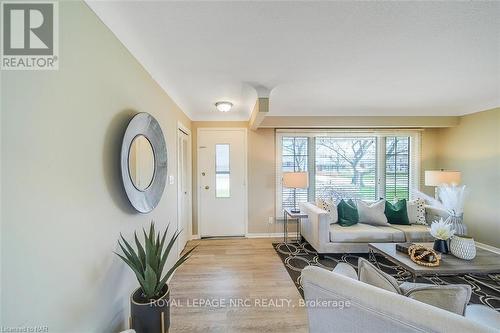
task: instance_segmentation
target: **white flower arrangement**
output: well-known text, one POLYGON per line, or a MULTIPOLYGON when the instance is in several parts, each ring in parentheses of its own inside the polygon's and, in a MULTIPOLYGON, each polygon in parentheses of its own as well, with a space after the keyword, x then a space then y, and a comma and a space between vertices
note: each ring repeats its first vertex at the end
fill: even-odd
POLYGON ((459 216, 463 214, 464 210, 464 205, 466 194, 466 189, 465 185, 460 186, 456 185, 447 185, 445 184, 438 187, 438 195, 441 202, 445 209, 450 212, 450 215, 455 216, 459 216))
POLYGON ((436 221, 431 224, 430 232, 433 237, 437 239, 443 240, 447 240, 454 236, 455 232, 451 224, 441 218, 439 221, 436 221))
POLYGON ((438 208, 447 211, 450 215, 455 216, 461 216, 464 211, 464 205, 466 196, 468 192, 465 185, 454 185, 442 184, 437 189, 439 200, 438 200, 419 191, 415 191, 414 193, 417 198, 421 198, 428 202, 430 206, 438 208))

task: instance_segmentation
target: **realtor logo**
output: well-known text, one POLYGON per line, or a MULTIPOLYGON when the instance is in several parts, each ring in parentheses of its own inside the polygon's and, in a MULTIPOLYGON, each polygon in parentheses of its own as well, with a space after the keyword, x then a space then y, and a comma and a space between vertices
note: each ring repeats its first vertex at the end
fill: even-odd
POLYGON ((54 70, 58 69, 58 4, 54 2, 21 2, 2 2, 2 11, 1 16, 2 20, 1 65, 1 69, 6 70, 54 70))

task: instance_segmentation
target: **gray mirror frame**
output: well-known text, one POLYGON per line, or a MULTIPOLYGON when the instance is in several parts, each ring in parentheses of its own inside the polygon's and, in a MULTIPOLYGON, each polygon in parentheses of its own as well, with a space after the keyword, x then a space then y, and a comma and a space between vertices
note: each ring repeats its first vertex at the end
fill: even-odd
POLYGON ((121 154, 121 171, 124 188, 131 205, 140 213, 150 213, 158 204, 164 191, 166 185, 168 164, 165 138, 158 122, 154 117, 147 113, 137 113, 130 121, 125 132, 122 143, 121 154), (129 152, 132 142, 139 135, 144 135, 149 141, 153 149, 154 157, 154 170, 153 179, 149 187, 142 191, 136 188, 130 176, 129 163, 129 152))

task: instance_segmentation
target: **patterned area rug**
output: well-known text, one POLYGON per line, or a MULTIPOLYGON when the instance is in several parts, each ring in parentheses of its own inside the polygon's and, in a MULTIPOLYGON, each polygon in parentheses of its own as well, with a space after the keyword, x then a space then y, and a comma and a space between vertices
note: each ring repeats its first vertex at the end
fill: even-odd
MULTIPOLYGON (((339 254, 325 255, 324 259, 320 260, 315 250, 306 242, 299 244, 289 242, 287 246, 283 243, 273 243, 273 246, 283 262, 290 276, 303 297, 300 275, 303 268, 309 265, 319 266, 326 269, 331 270, 340 262, 345 262, 357 269, 357 263, 359 256, 368 259, 383 271, 390 274, 400 281, 412 281, 412 277, 410 273, 403 268, 391 262, 380 255, 376 254, 339 254)), ((458 276, 424 277, 417 279, 417 282, 426 283, 432 283, 437 285, 450 284, 469 284, 472 289, 472 295, 470 303, 486 305, 500 312, 500 274, 491 274, 485 275, 467 274, 458 276)))

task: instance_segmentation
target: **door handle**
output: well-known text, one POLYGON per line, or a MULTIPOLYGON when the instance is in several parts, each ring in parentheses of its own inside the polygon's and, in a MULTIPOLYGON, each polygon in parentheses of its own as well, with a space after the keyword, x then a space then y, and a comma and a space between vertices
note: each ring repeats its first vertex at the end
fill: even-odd
POLYGON ((205 186, 205 189, 208 190, 209 188, 209 186, 205 186))

